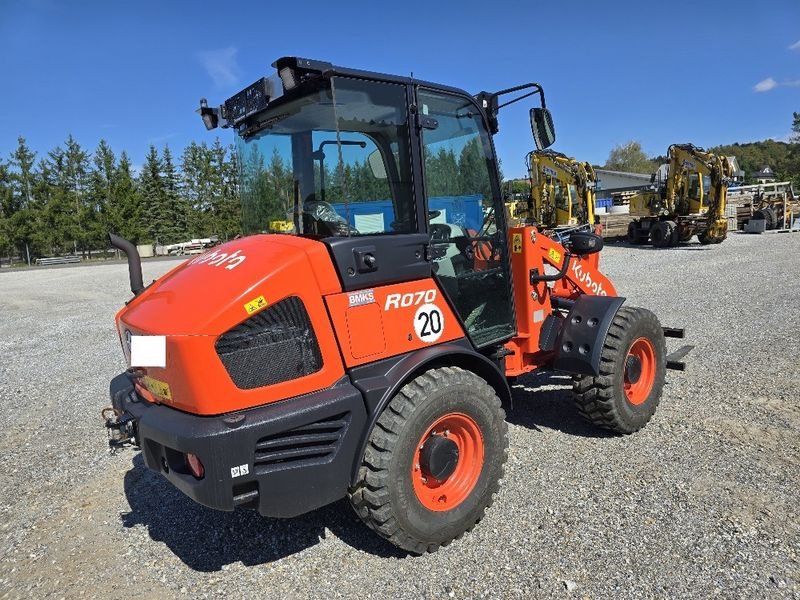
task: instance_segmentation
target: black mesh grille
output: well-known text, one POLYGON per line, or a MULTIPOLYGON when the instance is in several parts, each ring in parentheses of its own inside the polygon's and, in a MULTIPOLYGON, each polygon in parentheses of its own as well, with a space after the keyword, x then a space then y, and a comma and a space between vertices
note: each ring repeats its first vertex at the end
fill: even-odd
POLYGON ((216 343, 216 351, 234 383, 239 389, 250 389, 279 383, 316 372, 322 367, 321 353, 306 310, 299 297, 289 297, 258 313, 222 335, 216 343))
POLYGON ((342 439, 351 418, 350 413, 344 413, 305 425, 277 434, 259 439, 256 444, 254 460, 254 470, 259 473, 274 469, 276 465, 301 461, 325 462, 334 455, 342 439))

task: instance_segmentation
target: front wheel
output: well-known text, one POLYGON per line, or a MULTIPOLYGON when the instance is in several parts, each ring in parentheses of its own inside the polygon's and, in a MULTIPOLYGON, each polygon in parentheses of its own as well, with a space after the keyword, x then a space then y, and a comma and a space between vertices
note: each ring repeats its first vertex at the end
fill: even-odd
POLYGON ((434 551, 469 531, 483 516, 499 486, 507 456, 508 440, 505 415, 495 391, 479 376, 457 367, 444 367, 427 371, 404 386, 390 402, 379 418, 372 432, 359 473, 359 481, 351 493, 351 503, 359 516, 369 527, 398 547, 417 554, 434 551))
POLYGON ((662 328, 656 316, 646 309, 622 306, 613 320, 603 346, 599 376, 575 376, 573 383, 573 397, 579 411, 586 419, 598 426, 623 434, 633 433, 647 424, 655 412, 660 400, 665 379, 666 359, 666 347, 662 328))
POLYGON ((672 244, 674 229, 671 221, 657 221, 652 224, 650 232, 650 239, 653 246, 661 248, 668 247, 672 244))

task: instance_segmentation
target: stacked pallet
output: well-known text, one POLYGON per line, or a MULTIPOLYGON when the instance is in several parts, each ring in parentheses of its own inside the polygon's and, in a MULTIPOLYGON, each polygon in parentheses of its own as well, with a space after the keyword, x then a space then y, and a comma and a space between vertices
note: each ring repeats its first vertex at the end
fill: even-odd
POLYGON ((603 237, 607 239, 623 237, 627 237, 628 225, 633 219, 629 214, 602 214, 597 216, 602 227, 603 237))

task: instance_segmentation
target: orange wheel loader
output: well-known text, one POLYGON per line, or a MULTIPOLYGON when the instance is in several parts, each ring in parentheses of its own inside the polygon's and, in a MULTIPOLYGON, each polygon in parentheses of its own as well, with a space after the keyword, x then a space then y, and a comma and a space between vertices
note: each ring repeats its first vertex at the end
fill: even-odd
POLYGON ((493 141, 501 107, 528 97, 539 98, 530 112, 534 140, 541 149, 554 143, 554 129, 541 86, 535 83, 474 96, 459 89, 409 78, 338 67, 324 62, 285 56, 272 65, 277 69, 215 108, 202 99, 199 112, 207 128, 226 127, 236 130, 244 212, 263 216, 263 230, 274 218, 291 222, 286 233, 250 235, 216 247, 185 262, 145 287, 134 245, 113 235, 111 244, 127 253, 133 296, 115 318, 128 369, 110 383, 111 406, 103 411, 112 449, 131 444, 141 449, 145 463, 198 503, 223 511, 250 507, 269 517, 293 517, 346 497, 366 524, 393 544, 412 553, 431 552, 468 532, 484 515, 500 485, 509 445, 503 406, 512 400, 508 380, 541 368, 571 374, 577 410, 594 424, 626 435, 649 422, 661 398, 666 368, 682 369, 687 346, 667 356, 664 337, 683 337, 683 330, 664 328, 650 311, 627 306, 598 267, 602 238, 589 232, 574 233, 565 247, 531 227, 507 228, 493 141), (328 161, 323 165, 319 150, 326 141, 328 161))

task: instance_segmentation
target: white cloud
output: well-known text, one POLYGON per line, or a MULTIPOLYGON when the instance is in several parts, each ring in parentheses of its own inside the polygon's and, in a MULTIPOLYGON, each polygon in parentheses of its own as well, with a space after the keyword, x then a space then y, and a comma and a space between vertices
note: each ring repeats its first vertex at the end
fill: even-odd
POLYGON ((798 40, 798 41, 788 47, 789 50, 800 50, 800 40, 798 40))
POLYGON ((767 92, 779 87, 800 87, 800 80, 787 80, 779 82, 770 77, 757 83, 753 88, 755 92, 767 92))
POLYGON ((773 78, 769 77, 757 83, 753 88, 755 92, 767 92, 775 88, 779 85, 773 78))
POLYGON ((198 56, 208 74, 216 85, 221 87, 234 86, 238 84, 241 76, 241 70, 237 60, 238 49, 232 46, 225 48, 201 52, 198 56))

